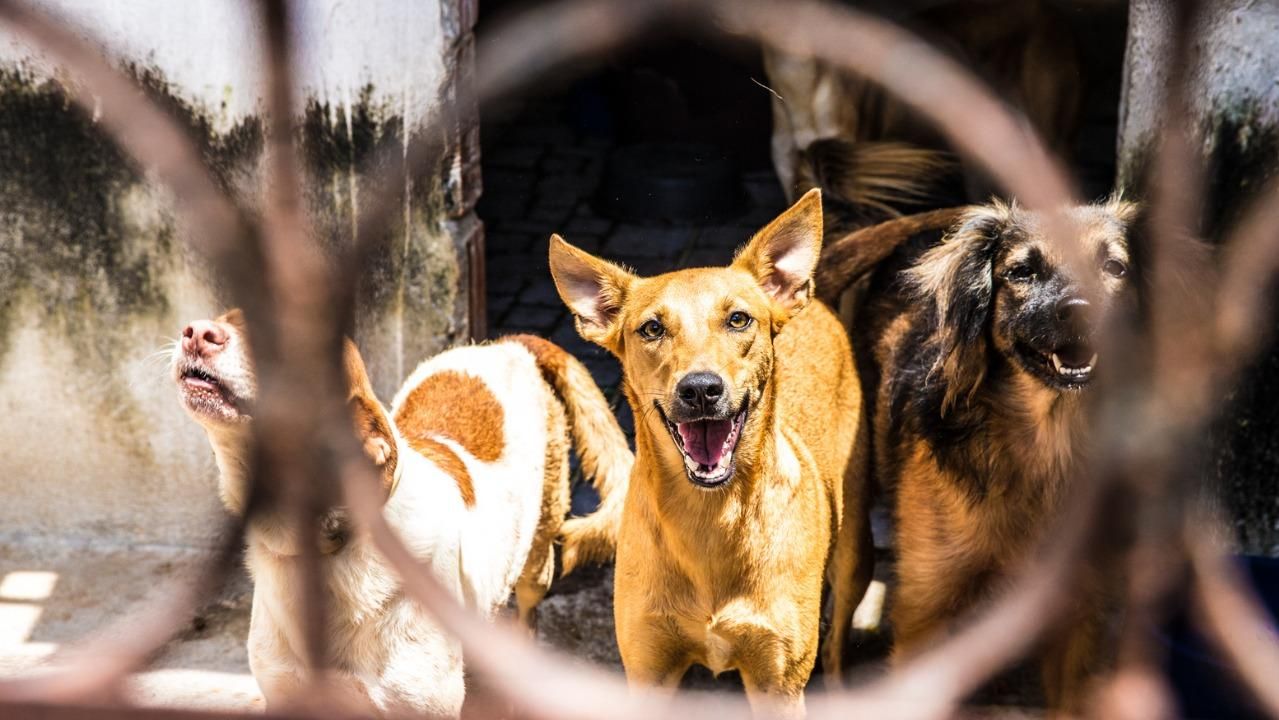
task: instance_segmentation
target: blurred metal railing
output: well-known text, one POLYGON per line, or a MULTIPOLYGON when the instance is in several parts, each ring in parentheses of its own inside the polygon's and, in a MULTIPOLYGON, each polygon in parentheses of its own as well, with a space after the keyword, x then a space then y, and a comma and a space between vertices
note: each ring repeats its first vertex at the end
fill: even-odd
MULTIPOLYGON (((1279 269, 1279 181, 1263 190, 1209 269, 1189 249, 1203 170, 1188 139, 1184 87, 1168 90, 1164 127, 1150 194, 1153 221, 1142 254, 1152 278, 1145 315, 1108 329, 1102 343, 1127 347, 1105 382, 1123 393, 1094 393, 1097 458, 1078 476, 1051 543, 1024 566, 1019 582, 944 643, 902 667, 854 689, 812 695, 809 717, 937 718, 950 716, 979 685, 1029 651, 1065 610, 1072 581, 1088 563, 1123 563, 1126 617, 1117 664, 1101 684, 1093 708, 1101 717, 1164 717, 1174 707, 1147 630, 1173 597, 1191 597, 1196 620, 1270 716, 1279 717, 1279 643, 1261 605, 1218 543, 1217 521, 1197 505, 1190 451, 1217 409, 1213 401, 1266 339, 1255 332, 1270 309, 1264 289, 1279 269), (1194 271, 1194 289, 1176 280, 1194 271)), ((315 534, 319 515, 341 505, 402 574, 407 591, 462 641, 469 669, 518 716, 549 718, 747 718, 752 712, 741 696, 634 692, 617 676, 549 653, 509 626, 489 624, 463 608, 408 552, 381 516, 379 484, 354 439, 341 392, 340 340, 352 321, 356 276, 336 268, 356 268, 392 220, 396 198, 385 192, 364 207, 354 242, 335 263, 323 260, 309 238, 293 138, 291 4, 280 0, 257 2, 267 59, 269 127, 266 211, 254 220, 214 182, 190 138, 108 59, 55 18, 19 0, 0 0, 0 21, 40 46, 72 73, 74 99, 166 187, 187 219, 187 241, 221 274, 250 326, 261 384, 251 514, 270 504, 288 510, 299 533, 315 534)), ((501 42, 482 49, 474 96, 481 103, 525 88, 549 71, 577 64, 674 22, 697 32, 734 34, 795 55, 811 56, 877 82, 934 124, 954 147, 1028 207, 1048 213, 1050 234, 1069 259, 1078 255, 1061 209, 1077 201, 1070 175, 1023 122, 965 69, 902 29, 854 9, 819 0, 561 0, 530 11, 490 34, 501 42)), ((60 664, 40 675, 0 681, 0 715, 7 718, 226 717, 190 711, 130 709, 119 704, 121 684, 167 641, 227 571, 242 541, 243 521, 230 520, 223 545, 194 584, 177 588, 150 613, 151 623, 83 640, 62 654, 60 664)), ((306 559, 304 601, 313 703, 295 710, 301 716, 326 716, 321 568, 314 549, 306 559)), ((442 148, 417 141, 379 163, 386 180, 418 177, 437 162, 442 148)), ((1178 2, 1172 78, 1184 78, 1199 3, 1178 2)), ((429 122, 450 122, 448 108, 429 122)))

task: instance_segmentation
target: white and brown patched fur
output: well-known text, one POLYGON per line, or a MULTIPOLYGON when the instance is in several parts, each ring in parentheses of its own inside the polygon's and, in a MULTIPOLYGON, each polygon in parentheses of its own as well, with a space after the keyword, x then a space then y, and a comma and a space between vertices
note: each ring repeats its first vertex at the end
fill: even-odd
MULTIPOLYGON (((633 458, 610 410, 585 368, 559 347, 538 338, 519 335, 490 344, 455 348, 423 362, 401 387, 388 414, 375 397, 355 345, 347 341, 345 357, 353 419, 368 456, 381 468, 387 499, 383 510, 387 521, 407 546, 463 603, 487 618, 494 616, 514 592, 521 620, 530 626, 554 575, 554 542, 562 532, 569 503, 568 454, 570 433, 587 472, 606 499, 614 490, 623 494, 633 458)), ((325 686, 338 688, 345 709, 382 716, 404 713, 454 718, 460 713, 465 693, 461 648, 403 593, 397 575, 365 536, 349 528, 340 528, 320 544, 324 559, 329 665, 335 670, 325 686)), ((256 385, 241 315, 235 310, 213 321, 198 321, 187 327, 172 362, 184 407, 206 429, 220 469, 219 492, 230 512, 246 511, 248 470, 246 457, 256 385)), ((299 703, 305 687, 297 577, 299 547, 286 525, 264 514, 255 514, 248 525, 246 560, 255 585, 248 647, 251 669, 270 708, 299 703)), ((565 538, 568 549, 578 552, 577 536, 565 538)))
MULTIPOLYGON (((1117 200, 1070 209, 1068 221, 1083 251, 1073 266, 1046 236, 1041 216, 1011 204, 995 203, 963 209, 939 243, 934 236, 913 238, 874 270, 856 328, 858 346, 873 349, 859 369, 871 397, 874 478, 895 500, 897 576, 892 615, 896 658, 912 657, 951 631, 971 611, 1007 585, 1052 530, 1073 477, 1089 454, 1089 419, 1085 404, 1094 365, 1108 360, 1097 356, 1092 340, 1102 317, 1133 306, 1137 268, 1130 268, 1129 239, 1138 221, 1138 206, 1117 200)), ((1072 616, 1042 647, 1042 676, 1048 700, 1055 707, 1078 713, 1086 697, 1088 680, 1104 660, 1104 620, 1109 580, 1093 573, 1072 589, 1072 616)))

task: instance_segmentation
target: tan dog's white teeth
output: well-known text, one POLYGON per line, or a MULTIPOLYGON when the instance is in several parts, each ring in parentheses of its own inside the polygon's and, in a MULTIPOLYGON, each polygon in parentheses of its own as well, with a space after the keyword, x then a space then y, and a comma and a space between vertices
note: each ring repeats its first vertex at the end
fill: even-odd
POLYGON ((1091 357, 1088 363, 1088 367, 1090 368, 1094 367, 1098 359, 1098 354, 1094 353, 1091 357))
POLYGON ((1061 373, 1063 372, 1063 364, 1058 354, 1054 352, 1051 356, 1051 360, 1053 365, 1056 372, 1061 373))

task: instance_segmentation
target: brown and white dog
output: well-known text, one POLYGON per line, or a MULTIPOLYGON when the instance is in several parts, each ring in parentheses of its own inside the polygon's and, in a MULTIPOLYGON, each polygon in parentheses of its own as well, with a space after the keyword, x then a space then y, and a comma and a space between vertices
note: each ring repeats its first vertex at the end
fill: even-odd
POLYGON ((813 299, 812 276, 822 241, 821 199, 814 191, 755 235, 729 267, 689 269, 643 278, 552 237, 549 263, 560 294, 575 315, 581 335, 613 352, 623 364, 625 391, 636 419, 636 459, 620 520, 615 587, 615 618, 621 655, 630 683, 674 688, 693 663, 717 672, 739 670, 752 705, 802 715, 805 689, 818 652, 823 581, 830 580, 834 611, 823 653, 823 667, 831 680, 840 676, 841 652, 854 610, 870 580, 872 549, 866 512, 866 430, 860 421, 862 399, 848 338, 830 308, 813 299))
MULTIPOLYGON (((421 364, 398 391, 389 415, 374 395, 355 344, 346 342, 345 361, 353 420, 368 455, 381 467, 388 496, 383 513, 405 543, 463 603, 489 618, 505 605, 514 589, 521 621, 533 626, 535 608, 550 587, 554 572, 554 544, 569 505, 568 456, 570 430, 584 468, 606 500, 613 491, 622 495, 633 458, 615 419, 586 369, 558 346, 533 336, 515 336, 490 344, 454 348, 421 364)), ((346 700, 362 712, 457 717, 465 695, 461 648, 402 592, 398 577, 366 538, 348 528, 323 542, 329 653, 346 700)), ((240 312, 232 311, 217 319, 190 323, 173 355, 173 375, 186 410, 207 432, 220 469, 219 493, 230 512, 246 511, 248 471, 246 457, 256 392, 255 374, 240 312)), ((298 547, 286 527, 255 515, 247 530, 247 561, 255 586, 248 644, 251 670, 270 706, 295 702, 304 678, 296 579, 298 547)), ((579 536, 569 533, 566 548, 576 553, 579 536)))

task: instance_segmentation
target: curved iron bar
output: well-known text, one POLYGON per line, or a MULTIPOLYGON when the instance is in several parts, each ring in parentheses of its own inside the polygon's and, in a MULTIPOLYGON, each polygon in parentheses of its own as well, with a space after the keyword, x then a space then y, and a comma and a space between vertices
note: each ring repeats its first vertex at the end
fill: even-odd
POLYGON ((1221 543, 1204 528, 1225 527, 1218 518, 1201 515, 1188 518, 1185 543, 1189 550, 1193 572, 1192 597, 1197 623, 1206 630, 1206 634, 1224 653, 1239 678, 1271 717, 1279 717, 1279 684, 1275 684, 1276 670, 1279 666, 1279 631, 1255 592, 1221 547, 1221 543))
MULTIPOLYGON (((871 34, 866 45, 869 56, 881 60, 879 65, 870 64, 860 68, 860 72, 883 83, 891 91, 900 91, 899 86, 905 84, 908 91, 913 82, 916 91, 905 93, 905 99, 911 104, 922 103, 915 108, 931 118, 934 108, 939 114, 947 106, 943 99, 961 103, 961 110, 984 107, 996 119, 1008 117, 998 104, 989 103, 989 96, 976 84, 964 85, 965 73, 961 68, 929 64, 930 51, 922 46, 907 45, 908 50, 893 42, 910 42, 910 36, 903 34, 893 35, 894 30, 881 28, 877 30, 860 30, 871 34), (903 75, 892 73, 884 57, 900 59, 904 57, 913 58, 937 75, 929 75, 926 82, 919 83, 918 63, 907 83, 903 83, 903 75), (925 104, 936 100, 936 105, 925 104)), ((761 0, 729 6, 722 2, 706 3, 722 21, 736 22, 735 28, 745 33, 769 37, 775 32, 782 35, 783 41, 779 45, 792 51, 810 49, 817 56, 858 71, 857 61, 847 58, 851 37, 859 37, 858 23, 869 23, 868 27, 876 27, 873 22, 850 12, 835 10, 813 2, 799 3, 804 21, 796 23, 796 4, 785 4, 772 0, 765 2, 761 0), (812 47, 806 45, 802 38, 810 30, 818 40, 812 47), (736 14, 741 7, 747 9, 729 19, 722 16, 727 8, 736 14), (827 46, 834 41, 839 47, 827 46)), ((491 633, 488 627, 467 615, 438 585, 431 576, 414 572, 407 552, 389 533, 374 506, 360 503, 358 493, 369 488, 359 484, 361 478, 369 482, 367 467, 362 471, 348 468, 343 473, 349 501, 387 555, 404 573, 409 589, 430 608, 468 644, 468 658, 474 650, 480 650, 474 657, 482 667, 487 667, 491 670, 510 668, 508 652, 521 648, 521 642, 508 637, 503 641, 501 632, 491 633), (497 642, 488 653, 483 652, 483 647, 475 644, 479 638, 497 642)), ((1028 138, 1021 142, 1003 143, 998 141, 1007 139, 984 133, 980 141, 966 142, 963 135, 952 136, 951 140, 982 162, 1015 193, 1022 188, 1021 183, 1033 180, 1019 195, 1030 205, 1050 209, 1064 205, 1070 194, 1063 191, 1054 202, 1053 193, 1067 186, 1056 187, 1051 178, 1056 177, 1054 169, 1048 164, 1049 182, 1044 183, 1045 176, 1026 171, 1024 167, 1018 166, 1019 171, 1014 171, 1003 163, 1021 158, 1028 167, 1043 169, 1047 157, 1032 136, 1023 131, 1013 133, 1008 137, 1028 138), (1045 187, 1054 189, 1045 191, 1045 187)), ((984 625, 978 624, 936 653, 908 666, 897 678, 898 687, 902 687, 900 678, 924 678, 928 676, 917 668, 926 668, 930 658, 945 658, 945 648, 960 648, 965 638, 985 642, 984 648, 990 650, 984 663, 997 668, 1011 657, 1019 649, 1023 649, 1029 640, 1023 637, 1011 643, 990 645, 977 630, 984 625)), ((1051 598, 1040 601, 1044 594, 1041 589, 1036 595, 1035 579, 1046 579, 1045 588, 1059 587, 1064 575, 1058 575, 1051 569, 1058 569, 1060 573, 1068 573, 1070 562, 1052 562, 1049 573, 1037 569, 1019 596, 1016 592, 1008 597, 1023 600, 1027 609, 1046 607, 1051 603, 1051 598)), ((611 704, 602 706, 592 703, 587 706, 608 707, 610 715, 615 710, 651 711, 657 707, 648 699, 641 704, 631 705, 635 697, 627 693, 619 694, 614 687, 591 697, 611 704), (622 704, 611 705, 614 700, 622 704)), ((161 173, 161 178, 179 190, 179 202, 191 199, 185 194, 194 190, 194 195, 199 198, 201 190, 198 181, 188 187, 182 181, 191 179, 178 170, 189 172, 192 168, 181 166, 190 159, 180 161, 176 169, 172 167, 161 173)), ((860 692, 830 697, 832 704, 824 707, 815 702, 814 709, 820 716, 846 710, 846 705, 835 704, 834 701, 854 702, 857 698, 864 699, 876 697, 875 688, 891 687, 891 682, 882 682, 860 692)), ((1085 520, 1077 520, 1067 524, 1077 528, 1078 547, 1071 549, 1072 543, 1059 543, 1058 548, 1065 547, 1063 560, 1075 560, 1082 554, 1088 534, 1085 520)), ((962 681, 948 686, 932 710, 939 714, 947 712, 964 693, 962 681)), ((346 442, 336 438, 327 438, 337 443, 333 449, 350 464, 363 461, 348 429, 346 442)), ((918 706, 897 703, 916 703, 921 698, 919 694, 902 696, 894 694, 888 696, 882 709, 899 708, 910 708, 909 715, 918 716, 918 706)), ((21 8, 15 13, 13 3, 0 6, 0 15, 20 26, 31 25, 21 8)), ((677 709, 700 710, 704 708, 701 702, 695 703, 686 698, 676 698, 661 706, 672 711, 677 709)), ((577 671, 556 670, 543 679, 550 680, 558 679, 573 683, 574 692, 580 692, 581 687, 577 682, 577 671)), ((546 697, 537 687, 527 686, 511 692, 517 697, 546 697)), ((237 288, 243 305, 249 306, 252 289, 237 288)), ((948 126, 944 116, 937 124, 950 136, 952 131, 966 133, 967 127, 960 130, 948 126)), ((100 68, 89 65, 85 77, 92 78, 104 68, 109 72, 109 66, 102 62, 100 68)), ((236 256, 231 252, 221 256, 215 255, 215 265, 230 265, 228 259, 236 256)), ((988 614, 987 621, 1006 625, 1008 616, 988 614)), ((51 35, 38 33, 32 33, 36 39, 49 44, 51 35)), ((1081 515, 1086 515, 1087 504, 1081 503, 1074 508, 1081 515)), ((614 5, 594 3, 603 12, 608 13, 614 5)), ((576 3, 563 3, 554 7, 557 11, 573 7, 576 3)), ((126 128, 108 126, 114 133, 127 135, 126 128)), ((192 207, 186 209, 199 215, 201 210, 209 211, 198 204, 192 207)), ((535 658, 541 657, 525 643, 524 648, 532 654, 526 657, 535 658)), ((1044 623, 1031 621, 1033 635, 1044 623)), ((936 695, 936 686, 930 685, 924 695, 936 695)), ((738 701, 732 709, 734 714, 743 709, 738 701)), ((968 661, 969 657, 961 654, 952 659, 968 661)), ((1006 598, 996 609, 1012 604, 1006 598)), ((247 245, 252 245, 251 233, 244 233, 244 237, 249 238, 247 245)), ((327 361, 336 365, 336 352, 327 361)), ((937 660, 939 669, 946 669, 947 664, 937 660)), ((76 58, 73 53, 73 60, 79 60, 83 69, 83 58, 76 58)), ((981 668, 981 662, 969 664, 981 668)), ((146 153, 137 155, 145 161, 146 153)), ((971 674, 984 676, 984 671, 971 674)), ((615 680, 607 680, 614 685, 619 685, 615 680)), ((79 46, 70 45, 74 49, 83 49, 79 46)), ((566 50, 565 57, 573 57, 566 50)), ((74 69, 76 62, 68 62, 74 69)))
POLYGON ((332 273, 315 248, 303 204, 301 168, 294 143, 293 64, 289 4, 282 0, 262 0, 257 4, 262 22, 262 45, 265 49, 267 116, 266 148, 267 174, 263 242, 275 293, 275 317, 260 319, 260 324, 272 324, 276 331, 263 343, 254 336, 263 411, 255 419, 255 434, 265 468, 275 473, 283 495, 282 510, 301 546, 298 561, 302 599, 300 654, 314 681, 325 664, 324 601, 325 576, 318 549, 318 523, 336 480, 328 469, 300 459, 318 454, 270 438, 313 438, 324 415, 321 400, 338 395, 341 386, 325 357, 326 350, 335 355, 340 333, 324 286, 332 273), (309 392, 321 377, 329 380, 321 393, 309 392))
MULTIPOLYGON (((1179 544, 1181 519, 1187 507, 1186 478, 1177 468, 1191 444, 1176 443, 1188 426, 1178 405, 1196 405, 1195 386, 1187 387, 1187 372, 1195 373, 1207 358, 1205 344, 1188 343, 1177 329, 1204 317, 1209 293, 1180 285, 1177 280, 1194 265, 1195 232, 1203 174, 1202 162, 1194 155, 1188 137, 1187 79, 1192 61, 1192 35, 1199 13, 1197 1, 1179 0, 1168 33, 1171 52, 1168 87, 1164 89, 1161 137, 1150 175, 1148 232, 1136 232, 1130 251, 1146 282, 1137 291, 1147 295, 1134 322, 1133 346, 1118 357, 1122 377, 1117 378, 1117 387, 1139 387, 1149 394, 1149 400, 1127 401, 1128 407, 1115 413, 1130 419, 1141 440, 1121 439, 1122 432, 1109 444, 1123 450, 1118 466, 1136 510, 1119 519, 1131 539, 1123 557, 1125 624, 1119 637, 1118 672, 1145 677, 1162 663, 1150 630, 1165 623, 1172 595, 1185 576, 1186 556, 1179 544)), ((1147 696, 1148 702, 1161 707, 1170 706, 1170 699, 1147 696)), ((1200 405, 1198 413, 1189 417, 1191 426, 1198 426, 1206 409, 1200 405)))

